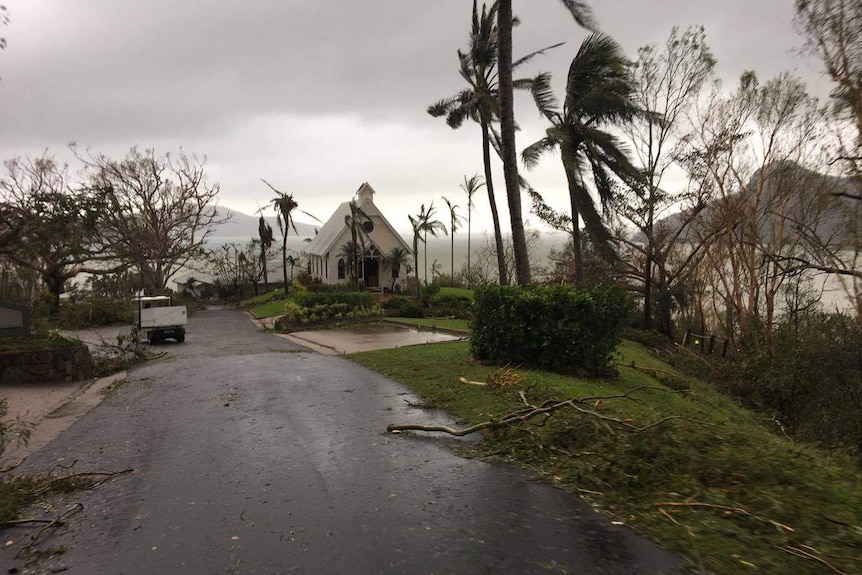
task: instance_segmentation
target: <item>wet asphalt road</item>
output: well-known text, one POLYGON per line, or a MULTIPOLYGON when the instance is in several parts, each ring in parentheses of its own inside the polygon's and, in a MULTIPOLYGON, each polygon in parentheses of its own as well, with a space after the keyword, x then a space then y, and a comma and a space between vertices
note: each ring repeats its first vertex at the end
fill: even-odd
MULTIPOLYGON (((126 384, 27 462, 27 471, 48 469, 58 462, 77 461, 76 471, 136 469, 134 473, 57 503, 60 510, 78 501, 83 507, 62 530, 47 538, 43 546, 65 547, 67 551, 28 567, 13 557, 16 545, 0 550, 0 572, 37 573, 106 574, 337 573, 462 574, 507 573, 650 574, 674 572, 679 560, 624 528, 612 525, 573 496, 534 481, 522 470, 460 458, 449 449, 452 439, 385 434, 386 424, 396 421, 439 421, 441 416, 410 408, 404 399, 416 400, 402 386, 339 357, 328 357, 306 352, 277 336, 260 332, 239 312, 211 308, 191 318, 186 344, 161 346, 171 357, 132 370, 126 384)), ((27 530, 5 530, 3 540, 22 541, 27 530)))

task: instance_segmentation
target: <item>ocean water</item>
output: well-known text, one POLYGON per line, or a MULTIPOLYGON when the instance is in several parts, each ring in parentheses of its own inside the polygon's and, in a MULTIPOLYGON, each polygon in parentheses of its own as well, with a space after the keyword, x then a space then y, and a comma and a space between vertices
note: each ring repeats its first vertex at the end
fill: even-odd
MULTIPOLYGON (((429 282, 432 278, 432 267, 438 263, 440 273, 450 274, 454 262, 454 269, 456 276, 467 265, 468 240, 467 235, 459 233, 454 236, 454 256, 452 239, 447 236, 435 237, 429 236, 427 242, 427 251, 424 243, 419 242, 419 277, 424 280, 426 269, 429 282)), ((489 268, 492 276, 496 275, 496 259, 491 257, 489 247, 494 245, 493 234, 471 234, 469 244, 471 255, 471 267, 475 270, 477 266, 489 268)), ((533 254, 538 266, 547 267, 551 266, 548 256, 551 249, 561 249, 569 239, 566 234, 541 234, 534 243, 533 254)), ((213 250, 230 243, 245 245, 251 240, 247 237, 214 237, 208 243, 208 247, 213 250)), ((287 245, 290 253, 301 254, 309 238, 289 235, 287 245)), ((412 247, 412 236, 401 234, 407 245, 412 247)), ((276 277, 280 274, 281 266, 277 261, 274 266, 276 277)), ((281 240, 279 236, 275 241, 280 249, 281 240)), ((508 236, 504 236, 504 241, 508 241, 508 236)))

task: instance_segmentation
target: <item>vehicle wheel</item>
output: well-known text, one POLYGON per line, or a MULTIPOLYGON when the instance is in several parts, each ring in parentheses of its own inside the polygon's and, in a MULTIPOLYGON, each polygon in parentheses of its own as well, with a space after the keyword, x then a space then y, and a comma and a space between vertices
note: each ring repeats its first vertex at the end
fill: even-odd
POLYGON ((185 339, 185 335, 184 333, 176 336, 176 338, 175 338, 178 343, 183 343, 185 339))

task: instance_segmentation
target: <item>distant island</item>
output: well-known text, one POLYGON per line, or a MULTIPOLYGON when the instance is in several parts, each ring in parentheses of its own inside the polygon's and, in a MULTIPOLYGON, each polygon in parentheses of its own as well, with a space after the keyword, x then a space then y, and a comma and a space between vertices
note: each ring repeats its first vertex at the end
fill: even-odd
MULTIPOLYGON (((258 227, 258 216, 254 216, 223 207, 217 207, 220 213, 226 215, 230 214, 230 219, 226 222, 215 226, 210 238, 259 238, 258 227)), ((306 237, 314 236, 319 226, 296 222, 296 229, 299 236, 306 237)), ((267 222, 271 225, 277 237, 281 236, 278 226, 277 220, 274 216, 266 217, 267 222)), ((289 235, 294 235, 292 228, 289 235)))

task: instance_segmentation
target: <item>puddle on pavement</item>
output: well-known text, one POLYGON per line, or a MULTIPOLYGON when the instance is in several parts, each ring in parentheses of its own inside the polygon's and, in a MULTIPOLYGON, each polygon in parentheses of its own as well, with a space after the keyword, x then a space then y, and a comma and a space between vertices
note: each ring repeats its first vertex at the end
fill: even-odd
POLYGON ((335 350, 339 353, 350 353, 407 346, 459 340, 461 336, 430 330, 422 330, 408 326, 404 326, 387 323, 365 323, 349 327, 329 330, 299 332, 292 335, 299 339, 308 341, 335 350))

